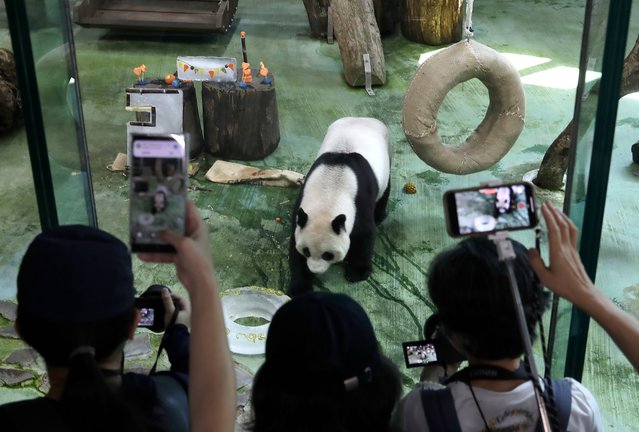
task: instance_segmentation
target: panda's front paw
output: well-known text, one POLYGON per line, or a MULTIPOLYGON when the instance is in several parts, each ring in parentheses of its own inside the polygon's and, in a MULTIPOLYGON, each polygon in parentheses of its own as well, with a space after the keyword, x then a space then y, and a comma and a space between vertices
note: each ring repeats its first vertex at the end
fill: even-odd
POLYGON ((372 272, 372 266, 357 266, 347 265, 345 271, 345 275, 346 279, 350 282, 357 282, 365 280, 369 277, 372 272))

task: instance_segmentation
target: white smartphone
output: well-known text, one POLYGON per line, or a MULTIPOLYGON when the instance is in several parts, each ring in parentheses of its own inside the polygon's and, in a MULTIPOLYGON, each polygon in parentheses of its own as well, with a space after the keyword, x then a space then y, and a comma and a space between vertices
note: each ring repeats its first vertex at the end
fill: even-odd
POLYGON ((178 134, 168 135, 133 135, 131 143, 130 192, 130 243, 132 252, 174 252, 174 248, 170 245, 162 242, 158 237, 158 231, 171 230, 183 236, 186 210, 188 154, 187 144, 184 135, 178 134))

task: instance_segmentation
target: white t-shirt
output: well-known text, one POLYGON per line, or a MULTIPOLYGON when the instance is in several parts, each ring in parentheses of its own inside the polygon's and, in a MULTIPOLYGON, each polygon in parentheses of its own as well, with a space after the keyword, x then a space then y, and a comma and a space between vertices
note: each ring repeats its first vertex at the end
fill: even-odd
MULTIPOLYGON (((477 387, 473 388, 483 414, 491 430, 505 432, 534 432, 539 416, 532 383, 528 380, 511 391, 505 392, 498 392, 477 387)), ((583 385, 571 378, 563 378, 570 381, 572 397, 571 410, 567 431, 582 432, 594 432, 603 430, 598 405, 592 394, 583 385)), ((423 409, 420 392, 422 388, 440 389, 444 387, 437 383, 425 382, 419 384, 400 401, 393 416, 393 432, 424 432, 429 431, 423 409)), ((485 431, 485 426, 468 386, 461 382, 453 382, 448 385, 451 391, 462 432, 476 432, 485 431)))

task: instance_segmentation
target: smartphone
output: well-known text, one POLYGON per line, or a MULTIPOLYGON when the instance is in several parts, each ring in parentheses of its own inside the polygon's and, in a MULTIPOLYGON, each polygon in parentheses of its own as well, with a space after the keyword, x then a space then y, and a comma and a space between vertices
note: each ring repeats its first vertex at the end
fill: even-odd
POLYGON ((446 191, 443 197, 447 231, 453 237, 458 237, 476 234, 487 234, 499 231, 507 231, 527 229, 535 227, 539 222, 536 210, 533 186, 527 182, 504 184, 446 191))
POLYGON ((135 299, 135 306, 139 311, 141 319, 138 324, 138 327, 144 327, 156 332, 160 332, 164 330, 164 320, 165 310, 162 298, 158 296, 159 297, 139 297, 135 299))
POLYGON ((407 342, 403 342, 402 345, 406 368, 421 367, 438 361, 436 348, 437 342, 434 338, 426 340, 407 342))
POLYGON ((185 137, 179 133, 169 135, 133 135, 131 143, 130 192, 130 243, 132 252, 174 252, 174 248, 160 240, 157 235, 159 231, 168 230, 184 235, 187 185, 188 151, 185 137))

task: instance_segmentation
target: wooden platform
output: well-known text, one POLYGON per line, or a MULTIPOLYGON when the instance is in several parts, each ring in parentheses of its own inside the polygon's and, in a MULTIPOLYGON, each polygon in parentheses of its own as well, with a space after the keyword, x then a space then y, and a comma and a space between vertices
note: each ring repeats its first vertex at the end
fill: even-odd
POLYGON ((227 32, 233 20, 239 0, 216 0, 200 1, 178 0, 78 0, 74 8, 74 21, 78 24, 85 27, 100 27, 107 28, 183 32, 212 33, 223 33, 227 32))

